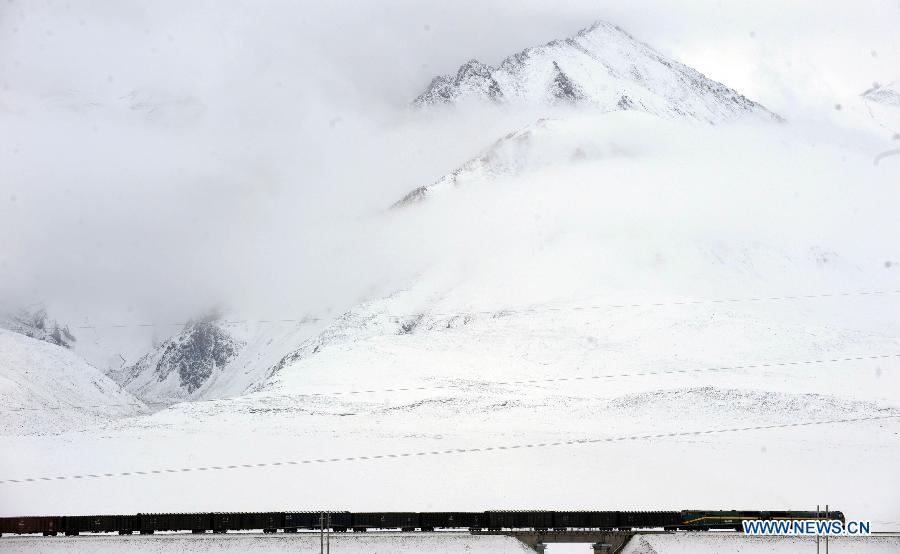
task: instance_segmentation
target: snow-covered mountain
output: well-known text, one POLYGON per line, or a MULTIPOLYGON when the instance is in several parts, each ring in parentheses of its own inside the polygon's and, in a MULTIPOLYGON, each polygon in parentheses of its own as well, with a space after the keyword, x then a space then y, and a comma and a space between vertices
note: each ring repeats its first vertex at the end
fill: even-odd
POLYGON ((14 332, 0 329, 0 431, 4 434, 54 434, 76 427, 96 425, 113 419, 140 413, 146 406, 92 366, 66 348, 14 332))
POLYGON ((32 338, 68 348, 72 347, 76 341, 75 335, 70 331, 69 327, 49 318, 45 309, 40 308, 33 310, 21 309, 6 313, 0 313, 0 327, 32 338))
POLYGON ((413 103, 418 106, 459 103, 470 99, 506 104, 587 106, 604 111, 623 110, 639 110, 665 117, 694 119, 714 123, 752 114, 768 119, 780 119, 775 114, 724 85, 708 78, 694 69, 667 58, 614 25, 601 21, 569 38, 526 49, 505 59, 495 68, 473 59, 462 65, 455 75, 438 76, 413 103))
POLYGON ((228 396, 241 393, 264 378, 270 367, 311 333, 316 333, 320 325, 314 320, 291 322, 233 322, 220 315, 202 317, 190 322, 178 333, 163 341, 133 364, 109 372, 109 376, 141 399, 163 403, 228 396))
POLYGON ((122 385, 143 398, 159 399, 161 394, 172 398, 189 397, 215 377, 230 362, 237 356, 245 345, 218 322, 217 318, 205 318, 189 322, 181 332, 165 341, 132 365, 110 374, 122 385))

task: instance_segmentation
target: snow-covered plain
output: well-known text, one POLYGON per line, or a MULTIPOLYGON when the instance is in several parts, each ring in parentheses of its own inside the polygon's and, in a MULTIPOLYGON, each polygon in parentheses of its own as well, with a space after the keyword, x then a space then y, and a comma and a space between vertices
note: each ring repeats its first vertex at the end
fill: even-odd
MULTIPOLYGON (((310 533, 277 536, 241 533, 224 536, 159 535, 153 536, 56 538, 49 540, 4 538, 0 544, 5 552, 27 553, 42 552, 70 552, 74 549, 96 553, 117 553, 122 552, 148 554, 172 552, 195 553, 227 552, 232 553, 271 553, 294 552, 311 553, 320 551, 320 538, 318 534, 310 533)), ((463 533, 413 534, 378 533, 365 536, 337 534, 333 535, 329 545, 334 552, 343 554, 402 553, 460 553, 521 554, 531 552, 523 543, 509 537, 487 536, 473 537, 463 533)))
MULTIPOLYGON (((63 552, 78 550, 100 553, 118 553, 151 554, 169 552, 200 553, 220 552, 243 553, 319 552, 321 538, 315 533, 278 536, 241 533, 225 536, 206 535, 201 537, 182 534, 118 537, 114 536, 41 539, 37 538, 3 538, 3 551, 25 554, 63 552)), ((534 552, 516 539, 499 536, 471 536, 461 533, 422 533, 418 534, 370 533, 365 536, 334 534, 329 545, 334 552, 343 554, 362 553, 476 553, 509 554, 534 552)), ((751 537, 717 533, 708 534, 683 533, 675 535, 649 535, 636 537, 622 550, 622 554, 695 553, 740 552, 750 554, 784 554, 815 550, 815 538, 751 537)), ((857 538, 830 538, 829 550, 855 554, 886 554, 896 552, 900 546, 900 536, 872 536, 857 538)), ((586 554, 593 551, 590 544, 574 543, 547 544, 547 554, 586 554)))

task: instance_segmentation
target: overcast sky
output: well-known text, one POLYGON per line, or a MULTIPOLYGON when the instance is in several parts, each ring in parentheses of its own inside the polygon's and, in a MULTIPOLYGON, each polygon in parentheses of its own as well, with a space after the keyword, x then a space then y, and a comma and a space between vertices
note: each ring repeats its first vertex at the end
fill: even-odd
POLYGON ((36 94, 80 93, 94 97, 120 94, 137 87, 162 87, 214 97, 241 98, 234 86, 250 95, 277 85, 294 88, 293 94, 316 97, 334 104, 381 103, 393 108, 412 97, 437 73, 452 72, 464 60, 475 57, 493 65, 519 49, 571 34, 598 19, 611 20, 654 47, 773 107, 784 110, 786 98, 813 90, 839 97, 865 89, 875 80, 893 79, 899 65, 896 39, 900 18, 897 0, 855 2, 799 0, 788 3, 775 0, 737 1, 698 0, 675 2, 652 0, 539 2, 534 0, 429 2, 405 1, 352 2, 242 1, 145 2, 102 0, 29 2, 12 0, 1 7, 3 89, 36 94))
POLYGON ((285 298, 271 290, 293 290, 297 300, 290 309, 318 309, 335 302, 325 290, 367 291, 353 274, 386 271, 365 219, 413 187, 429 182, 480 150, 505 131, 504 123, 463 118, 420 121, 407 107, 436 74, 449 73, 471 57, 492 65, 528 46, 571 35, 599 19, 610 20, 658 50, 705 73, 791 119, 834 119, 836 104, 851 105, 870 86, 900 78, 900 7, 897 0, 848 1, 576 1, 489 0, 360 2, 242 1, 48 1, 3 0, 0 8, 0 293, 7 300, 45 301, 70 317, 156 317, 154 310, 190 312, 242 290, 265 313, 285 298))

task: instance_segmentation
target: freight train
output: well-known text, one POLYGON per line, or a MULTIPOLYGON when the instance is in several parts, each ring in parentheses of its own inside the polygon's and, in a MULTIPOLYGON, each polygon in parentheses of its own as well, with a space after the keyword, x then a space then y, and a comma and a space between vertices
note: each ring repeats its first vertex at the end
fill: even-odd
POLYGON ((672 511, 542 511, 506 510, 477 512, 317 512, 313 511, 259 512, 143 513, 128 515, 36 516, 0 518, 0 534, 41 534, 51 536, 61 533, 72 536, 84 533, 152 534, 158 532, 224 533, 231 531, 293 532, 326 528, 338 532, 389 529, 404 531, 432 531, 442 529, 464 529, 472 531, 532 530, 539 531, 562 531, 580 529, 613 530, 656 529, 673 530, 741 530, 743 520, 800 519, 835 519, 845 521, 841 511, 718 511, 696 510, 672 511))

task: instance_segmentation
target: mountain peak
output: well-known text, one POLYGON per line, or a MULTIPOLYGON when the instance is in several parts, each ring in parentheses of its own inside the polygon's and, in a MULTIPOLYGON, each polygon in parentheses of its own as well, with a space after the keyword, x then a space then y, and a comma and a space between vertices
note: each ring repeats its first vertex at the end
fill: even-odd
POLYGON ((436 76, 425 91, 415 99, 414 105, 420 107, 478 101, 493 103, 553 106, 563 103, 610 111, 634 109, 669 118, 687 118, 713 123, 752 114, 774 119, 781 119, 762 106, 691 68, 664 56, 609 22, 599 21, 568 38, 554 40, 542 45, 529 47, 506 58, 496 68, 473 59, 460 66, 455 75, 436 76))

